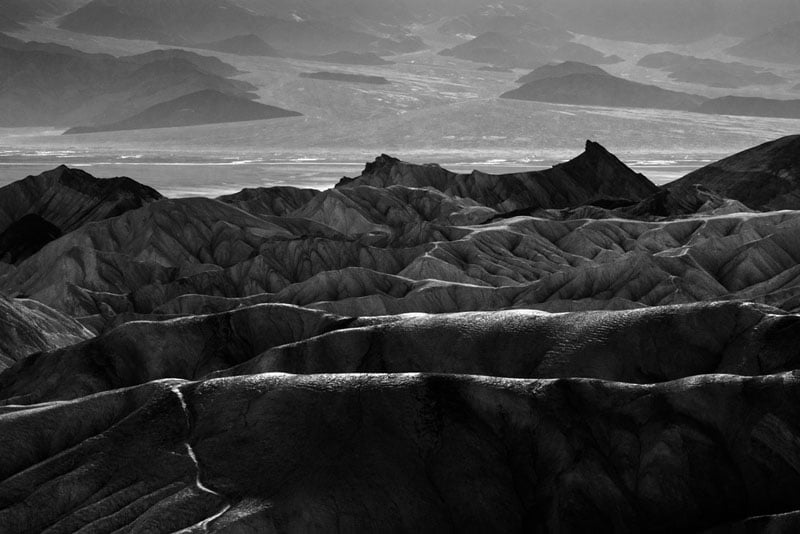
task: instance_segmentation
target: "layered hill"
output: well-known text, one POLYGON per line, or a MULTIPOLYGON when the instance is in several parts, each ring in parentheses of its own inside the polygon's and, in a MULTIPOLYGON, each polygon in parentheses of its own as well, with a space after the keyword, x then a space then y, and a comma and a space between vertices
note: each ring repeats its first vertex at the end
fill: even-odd
POLYGON ((670 191, 694 184, 700 184, 730 198, 737 199, 752 207, 765 210, 800 209, 800 136, 790 136, 765 143, 706 166, 666 186, 670 191))
POLYGON ((255 102, 247 98, 230 95, 214 90, 203 90, 152 106, 131 117, 115 123, 94 126, 74 127, 64 132, 67 134, 177 127, 219 123, 264 120, 287 117, 300 116, 300 113, 255 102))

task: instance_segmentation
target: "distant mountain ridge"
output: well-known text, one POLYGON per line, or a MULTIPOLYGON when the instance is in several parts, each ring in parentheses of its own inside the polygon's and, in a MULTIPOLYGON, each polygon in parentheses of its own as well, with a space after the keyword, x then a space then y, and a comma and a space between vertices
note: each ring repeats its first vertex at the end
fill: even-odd
POLYGON ((530 100, 580 105, 616 107, 630 107, 692 111, 705 101, 705 97, 663 89, 659 87, 630 81, 607 74, 587 73, 576 73, 556 77, 542 78, 526 83, 520 87, 502 94, 500 98, 523 100, 530 100))
POLYGON ((199 43, 209 43, 213 46, 233 49, 253 46, 239 41, 242 36, 254 36, 265 41, 270 46, 289 56, 320 55, 338 51, 365 52, 398 52, 418 50, 425 47, 419 38, 409 35, 399 28, 387 33, 389 26, 377 24, 374 31, 369 28, 352 28, 345 18, 333 16, 336 10, 321 10, 326 16, 308 20, 281 9, 266 9, 256 12, 230 0, 93 0, 62 18, 59 24, 62 29, 93 35, 105 35, 119 38, 151 40, 163 43, 190 46, 199 43))
POLYGON ((800 118, 800 100, 787 100, 731 96, 710 98, 699 95, 663 89, 657 86, 635 82, 612 75, 598 67, 574 62, 565 62, 560 64, 542 66, 519 79, 520 87, 501 94, 499 98, 589 106, 620 107, 675 110, 711 114, 723 114, 745 116, 800 118))
POLYGON ((227 94, 213 90, 203 90, 179 97, 169 101, 160 103, 148 108, 133 116, 118 122, 104 125, 73 127, 64 134, 76 134, 98 132, 162 128, 271 119, 286 117, 300 116, 300 113, 255 102, 249 99, 227 94))
POLYGON ((786 80, 766 70, 736 62, 724 62, 667 52, 646 55, 638 61, 637 65, 652 68, 662 69, 670 72, 670 78, 679 81, 691 83, 698 83, 714 87, 729 88, 735 88, 753 85, 774 85, 786 82, 786 80))
POLYGON ((139 112, 152 105, 200 90, 211 89, 245 97, 255 87, 245 82, 228 78, 240 71, 216 58, 203 56, 187 51, 155 51, 139 55, 120 58, 106 54, 89 54, 68 47, 43 43, 29 43, 6 37, 0 41, 0 62, 6 75, 0 91, 0 124, 7 126, 47 125, 52 126, 114 122, 139 112))

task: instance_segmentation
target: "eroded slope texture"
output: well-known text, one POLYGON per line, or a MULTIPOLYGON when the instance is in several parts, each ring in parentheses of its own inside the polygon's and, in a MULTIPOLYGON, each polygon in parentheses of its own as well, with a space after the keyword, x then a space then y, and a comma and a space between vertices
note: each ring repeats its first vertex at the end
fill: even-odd
POLYGON ((217 199, 167 199, 125 180, 122 198, 96 186, 93 178, 64 169, 27 180, 22 201, 0 199, 9 229, 22 220, 40 239, 35 246, 10 248, 0 274, 0 498, 1 533, 204 532, 779 532, 800 530, 800 211, 766 212, 747 195, 732 199, 704 182, 660 190, 594 142, 581 156, 549 170, 500 176, 452 173, 436 165, 413 165, 382 155, 359 175, 323 192, 286 187, 255 189, 217 199), (49 197, 30 193, 37 182, 53 188, 49 197))

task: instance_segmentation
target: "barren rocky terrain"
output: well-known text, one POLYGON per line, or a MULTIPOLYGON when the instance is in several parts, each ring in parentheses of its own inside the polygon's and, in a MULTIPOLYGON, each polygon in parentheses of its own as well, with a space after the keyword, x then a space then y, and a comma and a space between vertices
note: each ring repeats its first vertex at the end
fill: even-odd
POLYGON ((11 237, 22 231, 41 246, 3 256, 0 272, 0 431, 0 524, 9 532, 270 532, 322 530, 614 532, 785 531, 798 526, 800 473, 797 370, 800 360, 800 208, 795 187, 764 187, 774 181, 797 181, 797 137, 779 139, 709 166, 661 189, 592 140, 575 158, 546 170, 504 175, 454 173, 436 164, 414 164, 381 154, 358 175, 324 191, 288 187, 251 189, 219 198, 168 199, 130 179, 99 180, 81 171, 61 167, 0 189, 0 220, 11 237))
POLYGON ((767 533, 800 531, 800 103, 797 97, 798 1, 668 0, 145 0, 0 0, 0 534, 379 532, 640 532, 767 533))

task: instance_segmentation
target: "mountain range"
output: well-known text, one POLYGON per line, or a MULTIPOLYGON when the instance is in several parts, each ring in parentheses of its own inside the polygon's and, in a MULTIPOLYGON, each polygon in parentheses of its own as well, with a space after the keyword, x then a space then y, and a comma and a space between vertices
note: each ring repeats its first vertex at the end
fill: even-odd
POLYGON ((339 529, 349 530, 614 531, 790 530, 800 525, 797 463, 797 344, 800 340, 800 259, 797 135, 743 151, 661 189, 591 140, 580 155, 551 169, 508 175, 456 174, 434 164, 417 165, 383 155, 331 189, 257 188, 218 198, 167 199, 130 179, 99 180, 77 169, 60 168, 22 180, 0 191, 2 222, 7 229, 32 216, 60 233, 0 271, 0 444, 0 522, 12 532, 141 529, 236 531, 339 529))
POLYGON ((507 532, 800 532, 800 231, 800 135, 789 135, 800 104, 788 97, 800 74, 793 70, 798 0, 595 0, 70 0, 0 0, 0 66, 0 154, 5 172, 22 178, 0 189, 0 533, 507 532), (563 162, 526 171, 491 173, 525 157, 537 164, 575 138, 575 127, 637 162, 629 165, 592 139, 563 162), (250 171, 254 186, 215 198, 169 198, 150 186, 185 172, 181 188, 229 190, 230 180, 250 171), (326 190, 298 187, 355 152, 381 154, 326 190), (661 187, 639 172, 664 157, 672 170, 702 158, 707 165, 661 187), (85 156, 98 168, 127 168, 135 177, 98 178, 79 168, 85 156), (28 176, 32 155, 76 163, 28 176), (459 167, 418 161, 433 151, 445 151, 459 167), (703 152, 758 144, 716 162, 703 152), (570 108, 559 104, 626 107, 621 110, 570 108), (718 117, 727 113, 781 120, 718 117))
MULTIPOLYGON (((798 207, 790 185, 775 188, 774 199, 765 203, 747 186, 723 188, 702 176, 713 176, 713 166, 677 182, 688 187, 660 189, 591 141, 581 156, 548 170, 511 175, 457 174, 438 166, 409 164, 384 155, 367 165, 359 178, 344 178, 336 188, 318 193, 287 188, 252 190, 246 195, 211 199, 154 200, 114 218, 70 231, 52 217, 39 216, 60 231, 28 258, 6 265, 1 287, 9 294, 30 297, 101 328, 106 320, 156 313, 187 313, 194 305, 235 306, 247 302, 278 302, 319 306, 328 311, 349 315, 534 306, 549 310, 676 304, 708 299, 761 297, 768 304, 794 306, 785 289, 791 283, 792 215, 752 212, 763 206, 798 207), (696 226, 697 217, 712 217, 728 229, 722 235, 696 226), (769 253, 771 264, 755 258, 769 253), (751 231, 764 237, 748 241, 751 231)), ((792 180, 795 156, 791 137, 732 159, 743 180, 758 175, 759 154, 768 154, 770 162, 787 161, 776 173, 792 180)))
MULTIPOLYGON (((571 62, 540 66, 516 81, 522 86, 501 94, 499 98, 592 106, 678 110, 709 114, 791 118, 800 118, 800 99, 775 99, 745 96, 728 96, 709 98, 701 95, 669 90, 653 85, 640 83, 612 75, 597 66, 571 62)), ((740 71, 738 75, 729 70, 721 76, 728 81, 720 82, 720 74, 701 66, 704 61, 698 60, 704 82, 725 85, 754 82, 759 79, 766 83, 777 83, 774 76, 766 73, 752 72, 748 75, 739 68, 733 69, 740 71), (743 82, 742 76, 749 76, 749 82, 743 82), (736 82, 731 81, 731 75, 740 80, 736 82)), ((662 65, 663 55, 657 58, 649 57, 644 58, 644 66, 662 65)), ((668 55, 665 60, 683 63, 684 59, 668 55)), ((685 60, 694 65, 696 58, 689 58, 685 60)), ((674 72, 686 73, 680 70, 674 72)))
POLYGON ((637 65, 664 70, 670 73, 670 78, 680 82, 694 83, 723 88, 736 88, 753 85, 773 85, 785 83, 786 80, 768 71, 737 62, 724 62, 716 60, 700 58, 668 52, 662 52, 646 55, 638 61, 637 65))
POLYGON ((93 35, 103 35, 126 39, 141 39, 188 46, 200 43, 221 43, 212 46, 234 47, 241 46, 237 41, 246 36, 253 36, 265 40, 267 44, 288 55, 323 54, 340 51, 363 52, 398 52, 419 50, 423 45, 418 38, 406 35, 401 26, 386 33, 388 25, 372 21, 376 29, 351 27, 337 8, 321 9, 323 16, 307 20, 299 16, 296 10, 287 11, 277 4, 246 3, 256 9, 249 9, 232 0, 93 0, 60 19, 59 27, 66 30, 93 35))
MULTIPOLYGON (((297 113, 253 101, 255 86, 230 77, 240 74, 239 70, 217 58, 179 49, 161 49, 137 55, 118 57, 106 54, 89 54, 67 46, 23 41, 3 35, 0 41, 0 71, 7 74, 0 92, 0 109, 3 113, 0 123, 5 126, 41 125, 58 126, 93 125, 71 131, 99 131, 228 122, 297 115, 297 113), (211 108, 178 118, 172 113, 161 114, 167 110, 188 103, 198 105, 202 96, 217 95, 211 108)), ((207 98, 203 102, 212 104, 207 98)))

